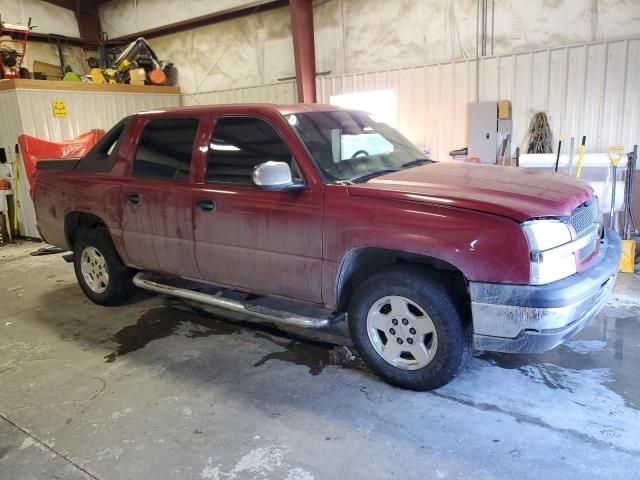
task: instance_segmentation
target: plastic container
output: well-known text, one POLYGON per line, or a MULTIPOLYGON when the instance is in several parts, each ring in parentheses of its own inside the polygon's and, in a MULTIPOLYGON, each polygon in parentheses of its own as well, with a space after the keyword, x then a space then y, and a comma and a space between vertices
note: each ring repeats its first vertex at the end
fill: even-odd
MULTIPOLYGON (((599 200, 601 210, 606 213, 610 212, 613 181, 611 163, 607 153, 589 153, 584 155, 580 179, 590 184, 599 200)), ((549 172, 554 172, 556 159, 556 153, 549 154, 520 154, 520 167, 538 169, 549 172)), ((622 211, 625 194, 625 182, 627 170, 627 157, 626 155, 618 162, 616 177, 616 192, 615 211, 622 211)), ((570 158, 569 153, 560 154, 558 173, 568 175, 575 176, 578 158, 578 153, 573 155, 573 164, 570 164, 570 158)))

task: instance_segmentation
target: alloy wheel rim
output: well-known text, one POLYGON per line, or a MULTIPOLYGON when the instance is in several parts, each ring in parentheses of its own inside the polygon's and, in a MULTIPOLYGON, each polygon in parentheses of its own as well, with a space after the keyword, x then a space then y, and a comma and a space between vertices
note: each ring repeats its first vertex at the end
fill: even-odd
POLYGON ((438 338, 434 323, 424 309, 411 300, 405 297, 393 295, 380 298, 371 307, 367 316, 367 330, 369 339, 375 350, 387 363, 404 370, 415 370, 427 366, 433 359, 436 353, 438 345, 438 338))
POLYGON ((101 252, 94 247, 87 247, 82 251, 80 265, 81 263, 81 271, 86 284, 95 293, 102 293, 107 289, 109 282, 109 274, 106 261, 101 252))

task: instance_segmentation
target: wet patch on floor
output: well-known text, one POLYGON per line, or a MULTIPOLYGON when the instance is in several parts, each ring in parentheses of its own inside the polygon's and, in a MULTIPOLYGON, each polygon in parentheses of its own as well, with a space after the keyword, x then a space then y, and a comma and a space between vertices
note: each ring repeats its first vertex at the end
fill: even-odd
POLYGON ((607 307, 575 338, 543 354, 516 355, 496 353, 482 353, 477 357, 504 369, 515 370, 526 376, 534 375, 542 380, 549 388, 560 389, 570 389, 562 373, 568 370, 578 372, 583 371, 587 372, 597 368, 603 368, 610 372, 610 380, 605 382, 607 387, 621 396, 627 406, 637 409, 640 407, 640 385, 634 380, 636 373, 628 370, 628 362, 636 363, 640 361, 640 310, 636 308, 630 317, 630 311, 607 307))
POLYGON ((436 394, 457 402, 484 410, 500 411, 513 417, 518 421, 535 424, 608 448, 613 448, 640 458, 640 411, 632 407, 624 396, 615 392, 611 386, 619 382, 608 368, 595 368, 578 370, 546 363, 533 364, 515 369, 501 368, 494 362, 476 357, 472 359, 467 368, 456 380, 438 390, 436 394))
POLYGON ((280 340, 267 335, 256 333, 256 336, 267 339, 281 347, 283 351, 273 352, 268 354, 253 365, 259 367, 264 365, 273 360, 277 360, 284 361, 307 367, 310 375, 319 375, 327 366, 332 365, 344 368, 367 370, 361 359, 346 347, 333 345, 319 342, 304 342, 297 340, 280 340))
POLYGON ((118 357, 142 348, 152 341, 165 338, 174 333, 179 326, 185 323, 192 323, 205 328, 205 330, 192 330, 186 335, 190 338, 196 338, 214 335, 227 335, 241 332, 242 328, 236 325, 208 318, 188 312, 168 307, 159 307, 149 310, 141 315, 136 324, 128 326, 117 332, 111 340, 119 344, 116 350, 105 357, 107 362, 114 362, 118 357))
POLYGON ((193 339, 221 335, 229 335, 244 332, 272 343, 283 350, 269 353, 255 363, 254 367, 260 367, 273 360, 280 360, 307 367, 310 374, 317 375, 330 365, 354 369, 366 370, 364 363, 347 347, 311 339, 301 338, 293 334, 265 325, 236 323, 216 318, 202 311, 185 306, 181 306, 172 302, 163 307, 154 308, 142 314, 135 324, 123 328, 107 341, 115 341, 118 345, 115 350, 104 358, 110 363, 115 361, 117 357, 139 350, 152 341, 165 338, 177 332, 179 327, 190 323, 199 327, 188 330, 185 336, 193 339))

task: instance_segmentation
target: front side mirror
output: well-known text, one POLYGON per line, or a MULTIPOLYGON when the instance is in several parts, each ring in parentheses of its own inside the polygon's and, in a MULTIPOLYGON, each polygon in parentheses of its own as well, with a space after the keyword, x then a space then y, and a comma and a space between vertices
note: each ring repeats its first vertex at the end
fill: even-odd
POLYGON ((254 167, 252 178, 255 185, 260 189, 273 191, 278 190, 298 190, 306 188, 304 183, 293 180, 290 166, 284 162, 269 161, 260 164, 254 167))

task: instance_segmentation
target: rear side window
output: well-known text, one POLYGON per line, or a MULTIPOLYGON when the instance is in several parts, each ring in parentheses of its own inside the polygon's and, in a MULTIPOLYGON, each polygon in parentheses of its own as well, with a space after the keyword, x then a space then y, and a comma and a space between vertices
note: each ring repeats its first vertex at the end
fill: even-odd
POLYGON ((195 139, 198 127, 198 119, 192 118, 166 118, 149 121, 145 126, 139 141, 133 167, 133 176, 142 178, 159 179, 167 179, 179 181, 188 180, 195 139))
MULTIPOLYGON (((285 162, 292 166, 292 155, 287 146, 273 126, 265 120, 249 117, 225 117, 217 121, 209 147, 206 176, 206 182, 252 185, 252 175, 254 167, 262 162, 273 161, 285 162)), ((294 164, 292 168, 295 177, 297 171, 294 164)))

